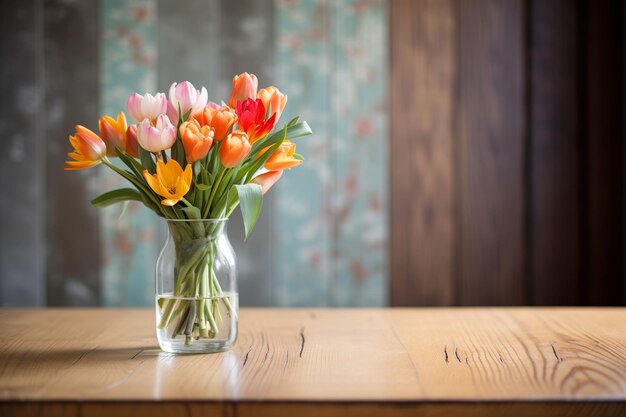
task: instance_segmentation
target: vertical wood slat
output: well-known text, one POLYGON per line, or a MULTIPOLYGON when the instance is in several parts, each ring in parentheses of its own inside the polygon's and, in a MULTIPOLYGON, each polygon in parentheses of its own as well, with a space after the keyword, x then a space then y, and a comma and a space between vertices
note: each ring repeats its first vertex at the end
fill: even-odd
POLYGON ((451 305, 454 300, 454 237, 455 232, 454 205, 454 105, 456 70, 456 10, 454 1, 395 1, 391 2, 391 109, 390 113, 391 121, 391 241, 390 260, 392 305, 451 305))
POLYGON ((44 11, 45 114, 39 116, 45 118, 45 136, 39 139, 45 142, 46 153, 45 181, 47 261, 47 296, 49 305, 97 305, 99 301, 100 236, 98 229, 98 213, 89 203, 98 191, 92 186, 97 173, 93 170, 74 172, 63 172, 64 163, 71 148, 68 142, 68 135, 73 133, 73 124, 80 123, 97 132, 98 108, 99 104, 98 77, 98 9, 96 1, 76 2, 48 1, 43 3, 44 11))
POLYGON ((431 64, 445 52, 435 50, 413 62, 413 46, 447 38, 441 34, 427 34, 428 25, 417 11, 424 9, 428 2, 391 2, 392 204, 392 244, 391 253, 392 305, 447 303, 447 284, 437 283, 424 286, 422 272, 444 257, 439 246, 449 238, 452 242, 452 286, 457 295, 453 302, 463 305, 484 304, 619 304, 624 302, 624 156, 624 3, 613 1, 488 1, 456 2, 458 43, 447 46, 458 54, 457 75, 439 85, 431 81, 412 92, 416 80, 428 80, 429 71, 445 72, 431 64), (439 207, 432 215, 449 212, 439 206, 449 189, 440 186, 443 196, 424 193, 425 184, 448 163, 434 160, 421 135, 433 137, 442 110, 429 114, 437 105, 430 92, 448 89, 455 81, 457 89, 453 101, 454 140, 450 152, 455 153, 453 172, 457 181, 452 197, 457 227, 448 236, 448 230, 424 229, 424 207, 439 207), (438 249, 423 259, 426 244, 438 249))
POLYGON ((460 2, 459 35, 460 64, 459 119, 460 219, 461 223, 460 238, 460 302, 464 305, 518 305, 524 303, 524 188, 525 95, 523 2, 504 0, 497 1, 481 0, 470 2, 460 2))
MULTIPOLYGON (((232 77, 243 72, 255 73, 259 81, 259 89, 276 83, 275 67, 274 60, 276 43, 275 34, 275 8, 273 0, 248 0, 236 2, 221 0, 219 12, 221 21, 219 53, 212 57, 221 57, 218 68, 221 94, 215 98, 221 97, 226 102, 231 92, 232 77)), ((268 260, 277 259, 275 245, 266 244, 274 240, 276 201, 276 192, 270 192, 263 197, 263 211, 256 224, 254 230, 248 239, 244 241, 244 230, 239 208, 235 211, 228 225, 229 237, 238 256, 240 299, 241 304, 247 306, 268 306, 275 305, 276 268, 275 263, 268 260)), ((281 119, 279 123, 287 121, 281 119)))
POLYGON ((329 58, 332 63, 327 78, 330 93, 327 118, 331 119, 329 130, 329 165, 332 170, 332 179, 324 192, 331 195, 328 213, 333 235, 331 243, 331 267, 327 295, 328 305, 358 307, 388 305, 387 257, 387 233, 388 169, 387 86, 388 74, 387 1, 374 0, 364 3, 359 0, 327 1, 330 16, 328 46, 329 58))
POLYGON ((532 141, 530 182, 531 202, 531 275, 526 279, 532 279, 532 303, 542 305, 552 304, 563 305, 574 305, 578 303, 582 294, 581 232, 580 187, 582 183, 579 160, 578 145, 581 125, 578 119, 578 37, 577 8, 575 2, 566 0, 552 1, 533 0, 531 7, 531 27, 529 51, 530 57, 531 118, 529 127, 532 141))
MULTIPOLYGON (((273 0, 234 2, 230 1, 212 2, 206 4, 187 0, 177 2, 159 1, 159 87, 166 92, 170 82, 188 80, 197 86, 206 85, 211 100, 227 101, 230 94, 232 77, 245 71, 257 75, 261 88, 275 83, 274 57, 275 41, 275 9, 273 0), (190 39, 201 39, 201 42, 189 42, 190 39), (185 65, 172 64, 184 61, 185 65)), ((273 239, 275 203, 275 192, 264 195, 263 212, 250 236, 244 243, 244 232, 239 210, 235 211, 228 225, 228 234, 238 256, 238 276, 241 304, 249 306, 267 306, 275 304, 274 289, 275 265, 267 260, 274 259, 274 245, 266 244, 273 239)))
MULTIPOLYGON (((131 93, 155 92, 156 86, 156 0, 109 0, 98 2, 98 25, 100 64, 99 69, 100 104, 99 115, 117 115, 119 111, 126 111, 126 101, 131 93)), ((101 303, 106 306, 138 306, 151 305, 154 301, 154 265, 164 240, 158 233, 164 229, 162 222, 149 209, 137 202, 131 202, 121 217, 120 204, 97 210, 100 224, 102 265, 101 272, 101 303)), ((129 182, 104 166, 96 170, 98 177, 97 193, 128 186, 129 182)), ((129 123, 135 123, 126 112, 129 123)))
POLYGON ((289 120, 298 114, 310 124, 314 132, 313 136, 297 142, 298 152, 306 156, 306 162, 296 169, 286 172, 271 192, 276 194, 277 207, 276 218, 276 232, 274 238, 276 270, 276 276, 274 281, 277 305, 290 307, 299 306, 328 305, 329 284, 332 273, 332 228, 330 183, 334 180, 331 169, 331 136, 332 120, 324 109, 330 109, 331 97, 328 75, 332 70, 329 45, 331 18, 331 10, 327 0, 310 0, 297 3, 285 2, 276 2, 277 41, 275 63, 277 78, 288 93, 290 98, 280 119, 289 120))
POLYGON ((0 68, 0 89, 3 93, 3 99, 0 103, 0 135, 4 148, 0 155, 0 185, 4 191, 0 201, 0 279, 0 306, 42 306, 45 302, 45 273, 42 267, 45 259, 41 204, 45 204, 46 196, 41 194, 44 178, 41 171, 41 159, 37 158, 42 149, 41 128, 43 124, 40 105, 43 95, 38 74, 41 69, 37 65, 42 40, 37 27, 37 18, 41 13, 41 5, 34 0, 19 2, 3 2, 0 8, 0 54, 5 58, 0 68))
POLYGON ((624 204, 623 198, 624 192, 624 141, 622 120, 624 104, 624 39, 623 2, 603 0, 587 2, 586 41, 586 122, 587 188, 587 219, 586 230, 588 257, 586 303, 591 305, 602 304, 618 305, 624 303, 624 267, 623 256, 624 238, 623 234, 624 204))

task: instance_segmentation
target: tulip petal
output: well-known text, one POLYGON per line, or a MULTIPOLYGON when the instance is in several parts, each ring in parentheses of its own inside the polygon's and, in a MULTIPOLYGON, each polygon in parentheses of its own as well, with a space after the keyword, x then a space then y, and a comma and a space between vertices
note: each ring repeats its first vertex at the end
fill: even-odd
POLYGON ((180 198, 176 198, 178 199, 165 199, 161 201, 161 204, 164 205, 169 206, 173 206, 177 204, 180 200, 180 198))

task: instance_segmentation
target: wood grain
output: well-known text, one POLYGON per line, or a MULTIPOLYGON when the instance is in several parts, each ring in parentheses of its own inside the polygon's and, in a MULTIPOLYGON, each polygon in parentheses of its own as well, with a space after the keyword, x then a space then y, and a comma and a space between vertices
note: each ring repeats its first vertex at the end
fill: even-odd
POLYGON ((539 305, 577 305, 582 299, 583 292, 582 277, 583 264, 581 253, 581 198, 580 191, 583 181, 580 171, 578 142, 581 135, 578 111, 580 104, 578 90, 579 73, 578 68, 578 12, 576 3, 568 0, 548 1, 532 1, 531 11, 530 58, 530 95, 531 117, 529 126, 531 138, 530 202, 531 218, 531 270, 532 300, 528 301, 539 305))
POLYGON ((456 71, 456 38, 455 3, 451 1, 426 0, 422 1, 394 1, 390 3, 391 17, 391 112, 391 230, 390 264, 391 272, 391 305, 449 305, 454 303, 454 187, 454 95, 456 71))
POLYGON ((481 0, 469 2, 459 2, 460 67, 459 106, 460 228, 460 305, 516 305, 525 303, 524 278, 525 255, 524 232, 525 201, 524 194, 525 98, 524 44, 525 40, 523 2, 516 0, 481 0))
POLYGON ((553 415, 592 415, 597 412, 624 412, 626 405, 626 308, 546 308, 542 309, 512 308, 488 309, 458 309, 328 310, 280 310, 244 309, 241 313, 241 334, 233 350, 222 354, 177 356, 159 351, 154 335, 154 313, 149 310, 0 310, 0 412, 4 415, 69 415, 96 416, 115 411, 119 415, 129 415, 132 408, 139 415, 162 415, 179 410, 189 410, 187 415, 205 415, 210 409, 219 415, 288 415, 288 411, 308 414, 317 409, 318 415, 374 415, 374 411, 403 416, 421 410, 426 415, 455 410, 482 415, 494 415, 515 409, 518 416, 553 409, 553 415), (162 408, 154 407, 153 401, 166 401, 162 408))
POLYGON ((393 403, 385 404, 297 402, 257 402, 243 401, 234 403, 188 401, 184 402, 150 403, 125 403, 103 402, 73 403, 62 402, 46 403, 0 403, 0 414, 9 417, 108 417, 112 415, 119 417, 165 417, 178 416, 201 417, 340 417, 407 417, 420 416, 427 417, 458 416, 485 417, 506 415, 512 417, 530 417, 539 416, 562 417, 622 417, 626 407, 623 403, 609 402, 583 403, 528 403, 504 402, 477 404, 455 403, 393 403))

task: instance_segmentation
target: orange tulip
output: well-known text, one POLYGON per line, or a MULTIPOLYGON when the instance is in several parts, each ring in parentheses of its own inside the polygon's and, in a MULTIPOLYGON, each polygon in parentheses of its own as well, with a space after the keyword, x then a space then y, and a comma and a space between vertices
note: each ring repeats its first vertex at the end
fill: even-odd
POLYGON ((261 99, 264 105, 265 109, 269 111, 270 116, 276 114, 274 123, 276 124, 278 121, 287 102, 288 97, 280 92, 275 86, 270 86, 260 90, 257 95, 257 98, 261 99))
POLYGON ((187 165, 184 172, 176 160, 170 159, 166 164, 159 160, 157 161, 156 170, 156 174, 152 175, 145 169, 143 175, 151 189, 160 196, 165 197, 161 204, 169 206, 173 206, 179 202, 184 196, 189 191, 192 179, 192 169, 190 164, 187 165))
POLYGON ((125 151, 127 139, 127 123, 123 111, 118 114, 117 120, 109 116, 104 116, 99 119, 99 129, 102 140, 105 142, 107 149, 107 156, 117 156, 115 149, 120 149, 121 151, 125 151))
POLYGON ((262 193, 265 194, 281 177, 283 173, 283 170, 279 170, 275 171, 270 171, 266 173, 260 175, 254 178, 251 182, 262 186, 262 193))
POLYGON ((236 108, 237 102, 244 101, 249 98, 255 99, 257 95, 258 83, 257 77, 253 74, 248 74, 247 72, 234 76, 232 82, 232 93, 227 105, 232 108, 236 108))
POLYGON ((201 126, 210 126, 214 131, 214 140, 221 141, 225 138, 231 128, 237 120, 237 117, 234 110, 226 106, 222 106, 221 108, 216 109, 209 107, 205 107, 202 111, 195 114, 194 118, 199 122, 201 126))
POLYGON ((265 162, 264 167, 270 171, 286 169, 290 169, 301 164, 302 160, 298 159, 293 156, 295 152, 296 147, 295 143, 284 141, 280 146, 269 159, 265 162))
POLYGON ((227 168, 233 168, 243 161, 243 159, 251 152, 251 146, 248 140, 246 133, 241 131, 235 131, 227 136, 222 143, 220 150, 220 157, 223 165, 227 168))
POLYGON ((126 133, 127 138, 125 152, 133 157, 138 158, 139 156, 139 147, 137 135, 137 125, 128 126, 126 133))
POLYGON ((213 142, 214 132, 209 126, 201 126, 196 119, 190 118, 189 120, 181 124, 179 131, 186 156, 187 162, 190 164, 202 159, 207 155, 213 142))
POLYGON ((106 156, 107 148, 105 142, 96 134, 82 125, 75 125, 76 132, 75 136, 69 136, 70 142, 74 148, 74 152, 68 153, 68 156, 75 161, 66 161, 65 170, 75 170, 91 168, 99 164, 106 156))

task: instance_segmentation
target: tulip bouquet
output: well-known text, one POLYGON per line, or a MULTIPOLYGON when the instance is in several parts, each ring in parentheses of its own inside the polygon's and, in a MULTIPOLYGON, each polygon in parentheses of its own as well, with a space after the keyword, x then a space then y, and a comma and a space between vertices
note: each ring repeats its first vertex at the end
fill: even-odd
MULTIPOLYGON (((242 214, 246 236, 250 233, 260 213, 263 195, 279 180, 284 170, 299 166, 304 159, 295 152, 297 146, 290 140, 311 134, 310 126, 296 117, 272 133, 278 122, 288 98, 273 86, 258 90, 258 80, 253 74, 244 73, 233 78, 233 90, 228 102, 220 105, 209 101, 205 87, 198 91, 190 82, 172 83, 168 98, 162 93, 130 96, 127 102, 128 113, 136 124, 128 125, 124 113, 120 112, 116 118, 104 116, 98 122, 99 134, 79 124, 69 140, 74 149, 65 169, 70 170, 87 169, 102 163, 131 183, 132 187, 108 191, 91 202, 97 207, 104 207, 114 203, 133 200, 141 202, 164 219, 179 220, 173 233, 177 252, 192 246, 192 253, 176 258, 174 295, 195 301, 198 297, 224 303, 229 313, 234 314, 227 297, 221 297, 222 291, 213 271, 206 268, 215 258, 215 236, 220 232, 212 225, 194 220, 227 218, 239 205, 242 214), (209 242, 202 245, 189 245, 199 240, 209 242), (111 157, 118 157, 122 164, 112 163, 111 157)), ((160 301, 161 316, 157 327, 166 328, 176 320, 175 332, 184 332, 187 344, 200 337, 211 338, 219 331, 215 304, 175 303, 168 299, 160 301)))

